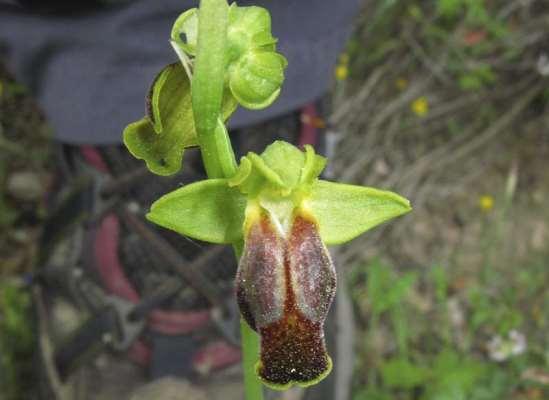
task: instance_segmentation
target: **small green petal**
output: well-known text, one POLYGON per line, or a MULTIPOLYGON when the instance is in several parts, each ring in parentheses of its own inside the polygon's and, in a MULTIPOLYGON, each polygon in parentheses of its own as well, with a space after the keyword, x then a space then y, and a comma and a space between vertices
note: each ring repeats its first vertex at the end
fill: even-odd
POLYGON ((237 58, 244 52, 248 50, 251 46, 255 46, 274 43, 271 34, 271 20, 269 12, 264 8, 255 6, 243 7, 237 7, 234 2, 229 9, 229 25, 227 34, 233 56, 237 58), (253 42, 255 37, 258 42, 258 43, 253 42))
POLYGON ((210 179, 189 184, 166 195, 154 202, 150 211, 147 215, 147 219, 159 225, 177 232, 182 235, 207 242, 223 244, 234 243, 241 239, 246 201, 239 191, 228 186, 226 179, 210 179))
POLYGON ((255 170, 259 172, 269 183, 278 187, 286 187, 285 183, 277 173, 277 172, 270 167, 264 160, 263 158, 254 153, 249 153, 248 156, 255 170))
POLYGON ((186 11, 179 16, 172 27, 171 40, 175 42, 186 52, 191 55, 195 56, 198 32, 198 8, 193 8, 186 11), (180 35, 185 34, 185 39, 184 41, 180 35))
POLYGON ((345 243, 381 223, 410 211, 411 207, 408 200, 392 192, 366 187, 336 183, 320 180, 313 185, 310 197, 306 199, 304 206, 317 218, 320 234, 324 242, 329 245, 345 243))
POLYGON ((305 154, 295 146, 283 141, 276 141, 266 147, 266 148, 261 155, 261 158, 267 166, 279 175, 285 187, 293 188, 297 185, 300 179, 300 175, 305 162, 305 154))
POLYGON ((236 174, 229 181, 229 186, 237 186, 241 192, 252 198, 260 194, 270 202, 277 201, 287 197, 292 197, 293 201, 298 201, 309 193, 312 185, 326 164, 325 158, 314 153, 313 147, 305 146, 305 152, 284 141, 276 141, 267 147, 261 155, 251 153, 242 158, 236 174))
POLYGON ((271 35, 270 31, 262 31, 257 33, 252 37, 251 42, 253 47, 257 47, 263 50, 276 51, 276 43, 279 41, 271 35))
POLYGON ((235 175, 231 178, 228 181, 229 186, 232 187, 241 185, 248 177, 252 170, 252 164, 248 157, 242 157, 239 166, 235 175))
POLYGON ((300 183, 304 184, 313 183, 313 180, 318 177, 326 165, 327 160, 323 157, 316 154, 312 146, 308 145, 305 145, 305 160, 304 165, 302 169, 300 179, 300 183))

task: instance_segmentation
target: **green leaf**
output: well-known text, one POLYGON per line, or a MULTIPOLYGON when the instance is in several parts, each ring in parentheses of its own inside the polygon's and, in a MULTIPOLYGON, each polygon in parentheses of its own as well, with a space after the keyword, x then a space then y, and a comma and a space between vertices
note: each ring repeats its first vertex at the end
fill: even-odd
POLYGON ((438 302, 442 304, 446 301, 448 292, 448 278, 446 270, 443 266, 438 265, 433 267, 430 272, 430 277, 434 283, 435 291, 435 295, 438 302))
POLYGON ((389 265, 383 264, 378 260, 374 260, 369 266, 367 272, 368 276, 367 283, 367 289, 371 304, 373 314, 380 314, 400 304, 411 288, 417 279, 417 275, 412 272, 404 274, 402 277, 397 277, 389 265))
POLYGON ((352 400, 394 400, 394 398, 389 391, 377 388, 366 388, 361 390, 353 396, 352 400))
POLYGON ((449 18, 453 18, 457 17, 462 10, 463 10, 464 2, 463 0, 437 0, 436 5, 437 13, 445 17, 449 18))
POLYGON ((385 384, 390 387, 404 389, 411 389, 424 383, 427 379, 429 371, 427 368, 412 364, 411 362, 404 358, 397 358, 385 362, 381 367, 381 375, 385 384))
POLYGON ((327 244, 340 244, 349 241, 368 230, 392 218, 408 212, 412 209, 408 200, 392 192, 365 187, 330 182, 320 180, 313 185, 311 195, 306 201, 306 205, 317 219, 323 241, 327 244))
POLYGON ((450 349, 445 349, 436 356, 432 370, 435 375, 432 384, 427 386, 426 398, 433 400, 458 400, 470 398, 469 394, 475 386, 479 380, 483 378, 487 372, 486 365, 471 358, 464 358, 454 351, 450 349))
POLYGON ((242 230, 246 201, 239 191, 228 186, 226 179, 210 179, 189 184, 162 197, 152 204, 150 211, 147 215, 147 219, 159 225, 189 237, 209 242, 224 244, 237 242, 242 236, 242 230))
MULTIPOLYGON (((189 80, 182 65, 179 63, 167 65, 158 75, 151 86, 147 102, 147 116, 138 121, 129 124, 123 132, 124 142, 129 151, 138 159, 143 159, 151 172, 161 175, 170 175, 176 173, 181 167, 183 153, 185 148, 197 145, 197 141, 191 100, 189 80)), ((226 120, 236 109, 236 103, 231 95, 225 95, 223 106, 223 116, 226 120)))
POLYGON ((7 202, 0 192, 0 227, 5 228, 9 227, 10 225, 14 223, 17 218, 18 214, 17 210, 9 204, 7 202))

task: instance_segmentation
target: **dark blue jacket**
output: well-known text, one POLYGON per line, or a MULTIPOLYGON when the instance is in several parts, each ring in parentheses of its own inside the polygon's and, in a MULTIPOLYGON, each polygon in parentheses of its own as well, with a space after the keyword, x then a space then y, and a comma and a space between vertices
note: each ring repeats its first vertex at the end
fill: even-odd
MULTIPOLYGON (((162 67, 177 59, 168 41, 173 21, 185 9, 197 6, 198 1, 184 0, 136 0, 125 5, 78 14, 47 15, 32 13, 27 9, 11 6, 0 5, 0 46, 5 46, 5 62, 21 81, 30 86, 44 110, 59 140, 71 143, 108 144, 121 142, 121 133, 126 124, 144 116, 144 97, 153 78, 162 67)), ((357 11, 360 0, 259 0, 255 1, 241 0, 238 5, 259 5, 268 8, 272 14, 274 36, 279 38, 279 50, 289 61, 285 83, 280 98, 264 112, 240 110, 231 118, 230 127, 236 128, 255 123, 291 110, 322 95, 329 86, 338 54, 343 48, 352 28, 353 17, 357 11)))

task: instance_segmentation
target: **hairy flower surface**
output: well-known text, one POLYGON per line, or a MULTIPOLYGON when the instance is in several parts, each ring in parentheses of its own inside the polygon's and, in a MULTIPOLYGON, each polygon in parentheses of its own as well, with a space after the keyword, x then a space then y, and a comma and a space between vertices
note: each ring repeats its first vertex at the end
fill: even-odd
POLYGON ((279 141, 269 145, 261 155, 250 153, 242 159, 235 175, 229 179, 211 179, 190 184, 166 195, 154 203, 148 216, 149 220, 187 236, 215 243, 244 243, 236 279, 237 300, 244 319, 261 337, 261 352, 256 371, 264 383, 276 389, 284 389, 294 384, 308 386, 321 380, 330 372, 332 363, 325 346, 323 324, 335 293, 337 275, 325 244, 337 244, 346 242, 378 224, 409 211, 409 202, 395 193, 364 187, 335 183, 317 179, 327 162, 308 145, 303 152, 289 143, 279 141))
POLYGON ((236 279, 237 299, 243 316, 250 326, 261 335, 261 353, 257 371, 262 380, 268 385, 277 387, 290 385, 293 381, 304 386, 318 381, 328 374, 331 368, 331 360, 326 351, 324 340, 323 324, 335 293, 336 283, 336 273, 328 251, 320 239, 316 223, 311 216, 299 210, 295 212, 287 232, 281 231, 268 213, 259 206, 252 206, 253 211, 248 212, 248 230, 245 234, 245 245, 236 279))

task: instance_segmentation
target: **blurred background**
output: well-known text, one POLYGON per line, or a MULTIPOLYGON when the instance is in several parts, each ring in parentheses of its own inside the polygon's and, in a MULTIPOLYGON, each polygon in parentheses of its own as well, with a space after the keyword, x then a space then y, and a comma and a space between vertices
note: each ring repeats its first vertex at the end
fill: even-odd
MULTIPOLYGON (((346 287, 352 310, 352 369, 345 396, 353 400, 454 400, 549 400, 549 153, 549 3, 545 0, 381 0, 364 2, 355 20, 354 31, 333 69, 333 86, 323 102, 328 104, 322 122, 330 158, 329 176, 341 181, 392 190, 410 199, 414 208, 410 214, 371 231, 347 245, 333 249, 342 287, 346 287)), ((32 398, 33 365, 37 331, 27 279, 36 265, 40 236, 48 211, 46 198, 54 180, 55 162, 50 151, 52 131, 28 89, 13 78, 13 74, 0 64, 0 380, 3 386, 0 399, 32 398)), ((298 399, 301 391, 280 395, 284 399, 298 399)))

